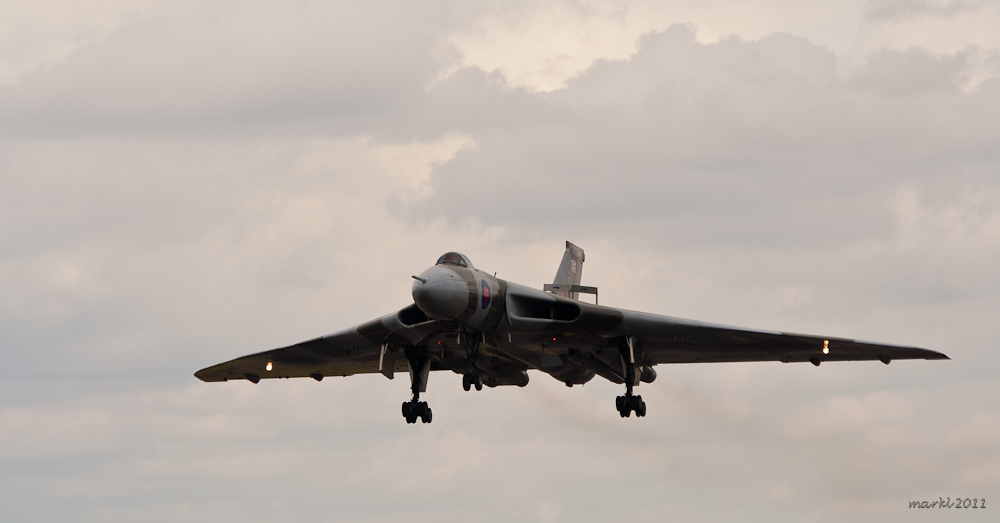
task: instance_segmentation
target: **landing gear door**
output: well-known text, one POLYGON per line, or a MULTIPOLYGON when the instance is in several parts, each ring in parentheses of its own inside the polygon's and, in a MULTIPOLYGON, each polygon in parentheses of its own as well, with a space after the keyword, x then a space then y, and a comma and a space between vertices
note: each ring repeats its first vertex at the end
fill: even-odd
POLYGON ((385 376, 390 380, 394 378, 395 358, 395 348, 387 343, 382 345, 379 363, 379 372, 385 376))

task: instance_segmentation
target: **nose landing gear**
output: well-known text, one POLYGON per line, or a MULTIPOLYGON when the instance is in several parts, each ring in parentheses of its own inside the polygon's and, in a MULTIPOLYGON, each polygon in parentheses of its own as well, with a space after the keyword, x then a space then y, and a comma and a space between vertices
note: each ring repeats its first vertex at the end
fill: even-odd
POLYGON ((482 390, 483 385, 483 381, 481 375, 478 372, 474 373, 468 373, 463 375, 463 389, 468 392, 474 385, 477 391, 482 390))

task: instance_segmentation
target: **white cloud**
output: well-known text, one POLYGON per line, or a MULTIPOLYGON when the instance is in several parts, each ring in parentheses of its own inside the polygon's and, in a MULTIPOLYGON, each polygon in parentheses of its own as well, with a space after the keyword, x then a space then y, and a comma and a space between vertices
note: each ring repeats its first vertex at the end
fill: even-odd
POLYGON ((44 67, 55 65, 81 47, 104 40, 116 29, 126 24, 134 16, 143 2, 127 1, 90 3, 86 6, 78 2, 44 1, 21 1, 13 0, 0 4, 0 77, 0 84, 10 84, 25 75, 44 67))
POLYGON ((521 4, 480 17, 472 26, 454 33, 450 40, 462 54, 464 64, 501 72, 509 84, 547 92, 564 87, 566 82, 599 60, 624 60, 637 51, 635 43, 644 33, 661 31, 674 24, 691 24, 698 28, 697 41, 710 44, 735 35, 752 41, 781 31, 796 34, 826 48, 840 57, 841 66, 849 71, 879 50, 904 51, 914 46, 934 53, 953 54, 964 51, 975 57, 967 88, 974 89, 983 81, 1000 74, 1000 43, 996 29, 1000 12, 996 2, 861 1, 832 3, 772 1, 745 3, 715 2, 654 2, 632 1, 610 3, 576 2, 548 2, 521 4))
POLYGON ((481 17, 472 26, 453 35, 450 40, 462 52, 464 64, 502 72, 510 84, 548 92, 563 87, 565 82, 599 60, 622 60, 636 52, 635 42, 645 33, 659 31, 676 24, 692 24, 698 28, 698 42, 712 43, 733 35, 754 40, 778 32, 793 32, 844 53, 850 49, 859 23, 862 2, 809 3, 774 0, 754 3, 708 2, 656 2, 630 1, 609 3, 591 2, 539 2, 522 4, 481 17))

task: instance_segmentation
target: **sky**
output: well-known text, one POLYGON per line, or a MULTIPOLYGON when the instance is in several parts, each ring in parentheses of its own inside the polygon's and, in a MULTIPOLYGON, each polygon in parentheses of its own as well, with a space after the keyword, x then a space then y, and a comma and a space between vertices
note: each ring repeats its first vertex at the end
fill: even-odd
POLYGON ((318 2, 102 0, 88 2, 0 0, 0 383, 0 521, 541 521, 988 521, 1000 488, 1000 2, 975 0, 575 2, 318 2), (407 425, 398 412, 410 384, 376 375, 324 379, 203 384, 192 376, 199 368, 353 326, 409 305, 411 277, 453 249, 499 277, 539 288, 553 279, 567 239, 587 250, 583 284, 598 286, 605 305, 741 326, 872 340, 939 350, 952 360, 807 364, 755 363, 659 366, 657 382, 640 386, 648 417, 620 419, 612 404, 620 388, 600 379, 573 389, 535 371, 528 386, 463 392, 457 373, 433 373, 425 396, 435 412, 433 424, 407 425), (987 499, 991 508, 950 513, 907 508, 909 502, 941 497, 987 499))

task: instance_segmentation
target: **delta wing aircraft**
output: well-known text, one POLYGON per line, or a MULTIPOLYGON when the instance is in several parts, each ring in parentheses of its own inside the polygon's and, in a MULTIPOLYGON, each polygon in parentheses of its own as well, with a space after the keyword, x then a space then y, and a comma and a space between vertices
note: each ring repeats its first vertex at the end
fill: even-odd
POLYGON ((433 266, 413 278, 412 295, 414 303, 394 313, 345 330, 282 348, 253 354, 199 370, 194 376, 209 383, 243 378, 257 384, 261 379, 307 377, 320 381, 325 377, 379 372, 392 380, 395 372, 409 372, 413 399, 401 405, 406 423, 432 422, 432 410, 419 396, 426 391, 430 371, 446 370, 462 374, 464 390, 510 385, 525 386, 529 380, 528 370, 539 370, 570 386, 585 383, 598 376, 625 387, 625 394, 617 397, 616 406, 621 417, 646 416, 646 403, 632 391, 641 383, 653 383, 657 364, 765 361, 806 362, 878 360, 885 364, 898 359, 949 359, 946 355, 930 350, 847 339, 732 327, 598 305, 597 288, 580 285, 585 252, 568 241, 554 283, 540 290, 499 279, 474 267, 467 257, 454 251, 442 255, 433 266), (595 304, 579 300, 580 293, 594 294, 595 304))

